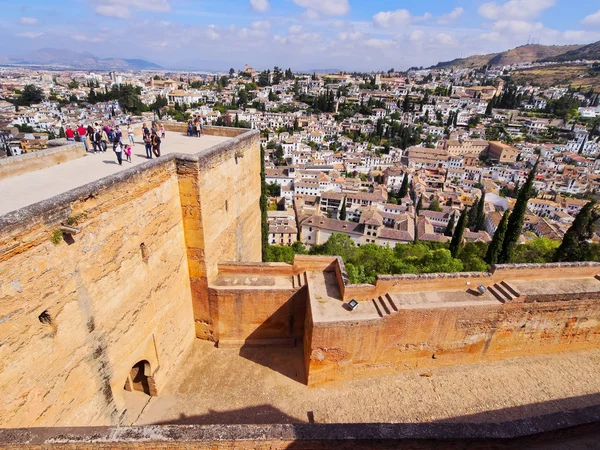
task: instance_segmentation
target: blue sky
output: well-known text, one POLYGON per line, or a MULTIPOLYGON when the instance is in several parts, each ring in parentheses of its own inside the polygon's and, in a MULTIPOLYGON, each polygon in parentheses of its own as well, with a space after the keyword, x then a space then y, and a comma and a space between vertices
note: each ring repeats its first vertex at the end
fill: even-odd
POLYGON ((325 69, 370 70, 404 69, 413 66, 428 65, 462 56, 500 51, 527 43, 530 35, 548 45, 588 43, 600 40, 600 3, 596 0, 500 0, 496 1, 458 0, 413 1, 395 0, 73 0, 41 0, 15 1, 2 0, 3 15, 0 21, 1 56, 14 55, 45 47, 52 47, 91 52, 102 57, 142 58, 173 68, 215 69, 240 68, 246 63, 256 68, 278 66, 300 70, 325 69))

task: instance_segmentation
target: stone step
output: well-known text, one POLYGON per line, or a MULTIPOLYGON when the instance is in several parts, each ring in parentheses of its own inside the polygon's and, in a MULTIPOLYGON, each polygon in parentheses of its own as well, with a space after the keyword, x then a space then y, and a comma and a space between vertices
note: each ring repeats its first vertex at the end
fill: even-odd
POLYGON ((381 308, 378 302, 374 299, 372 299, 372 303, 373 303, 376 309, 379 316, 381 317, 385 316, 384 315, 381 310, 381 308))
POLYGON ((385 298, 389 304, 391 308, 393 313, 400 311, 394 301, 390 295, 391 294, 385 294, 385 298))
POLYGON ((600 281, 600 274, 596 275, 595 274, 595 278, 600 281))
POLYGON ((382 308, 382 311, 385 312, 386 315, 390 315, 391 313, 389 304, 388 304, 384 298, 380 296, 379 298, 378 296, 378 300, 382 308))
POLYGON ((516 298, 520 297, 521 295, 518 291, 505 281, 502 281, 500 284, 516 298))
POLYGON ((499 301, 502 303, 506 303, 506 298, 498 291, 493 287, 495 286, 488 286, 487 290, 499 301))
POLYGON ((501 295, 508 301, 512 301, 515 297, 507 289, 500 284, 495 283, 497 284, 494 284, 494 288, 501 293, 501 295))

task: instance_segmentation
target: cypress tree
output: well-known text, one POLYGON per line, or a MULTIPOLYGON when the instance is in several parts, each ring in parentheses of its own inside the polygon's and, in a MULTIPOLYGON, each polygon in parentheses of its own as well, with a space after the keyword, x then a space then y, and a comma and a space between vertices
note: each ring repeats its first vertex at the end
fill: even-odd
POLYGON ((486 116, 491 116, 493 112, 494 105, 496 100, 496 96, 494 95, 492 99, 488 102, 485 113, 486 116))
POLYGON ((445 236, 450 237, 453 235, 453 231, 455 222, 455 214, 454 212, 451 216, 451 217, 444 233, 445 236))
POLYGON ((497 264, 500 253, 501 252, 505 236, 510 212, 508 209, 504 214, 493 237, 492 241, 488 247, 488 249, 484 259, 489 265, 497 264))
POLYGON ((585 246, 586 240, 590 239, 593 235, 595 230, 597 217, 594 212, 596 203, 593 199, 583 207, 577 215, 573 223, 565 235, 562 242, 555 255, 554 260, 558 262, 567 261, 578 261, 582 259, 582 246, 585 246))
POLYGON ((476 228, 478 213, 478 205, 480 200, 478 197, 477 199, 473 204, 473 205, 469 210, 467 218, 467 226, 470 230, 474 230, 475 226, 476 228))
POLYGON ((463 237, 466 226, 467 218, 467 208, 465 208, 461 214, 459 219, 455 230, 450 243, 449 249, 453 258, 457 257, 462 245, 463 237))
POLYGON ((484 191, 479 201, 477 209, 477 215, 474 232, 475 231, 479 231, 484 228, 485 224, 485 193, 484 191))
POLYGON ((268 225, 267 202, 267 190, 265 172, 265 165, 264 158, 265 154, 263 146, 261 145, 260 157, 261 159, 261 194, 260 198, 261 220, 262 259, 264 263, 267 261, 268 242, 269 229, 268 225))
POLYGON ((420 211, 422 208, 422 196, 420 196, 416 208, 416 215, 418 216, 420 211))
POLYGON ((497 262, 504 264, 508 263, 512 260, 515 249, 524 224, 526 209, 527 211, 527 204, 533 193, 533 183, 539 162, 539 158, 531 170, 525 183, 519 191, 515 206, 509 218, 507 226, 507 231, 503 243, 502 251, 497 262))
POLYGON ((404 176, 401 187, 398 194, 398 198, 399 200, 405 197, 408 193, 408 189, 409 185, 408 180, 408 173, 405 173, 404 176))
POLYGON ((345 221, 347 216, 346 205, 346 196, 344 196, 343 201, 340 212, 340 220, 341 220, 345 221))

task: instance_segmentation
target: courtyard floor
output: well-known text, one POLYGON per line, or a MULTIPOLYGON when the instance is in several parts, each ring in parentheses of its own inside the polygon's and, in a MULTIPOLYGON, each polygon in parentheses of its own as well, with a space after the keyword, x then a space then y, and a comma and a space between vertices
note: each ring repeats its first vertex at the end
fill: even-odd
POLYGON ((135 397, 146 403, 141 414, 131 415, 133 424, 223 424, 314 423, 422 422, 443 421, 498 422, 600 404, 600 378, 596 374, 600 363, 600 350, 529 357, 451 367, 428 371, 427 377, 417 370, 394 375, 360 379, 342 383, 310 388, 303 384, 304 376, 302 348, 261 349, 219 349, 209 342, 196 340, 182 363, 171 373, 169 382, 158 397, 135 397))

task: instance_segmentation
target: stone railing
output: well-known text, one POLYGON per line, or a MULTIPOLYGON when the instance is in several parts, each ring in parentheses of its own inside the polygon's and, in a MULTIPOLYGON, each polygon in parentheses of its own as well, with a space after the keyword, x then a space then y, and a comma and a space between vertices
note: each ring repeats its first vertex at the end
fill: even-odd
POLYGON ((86 154, 85 149, 82 143, 75 142, 61 146, 5 158, 0 159, 0 180, 3 179, 20 175, 49 167, 85 156, 86 154))

